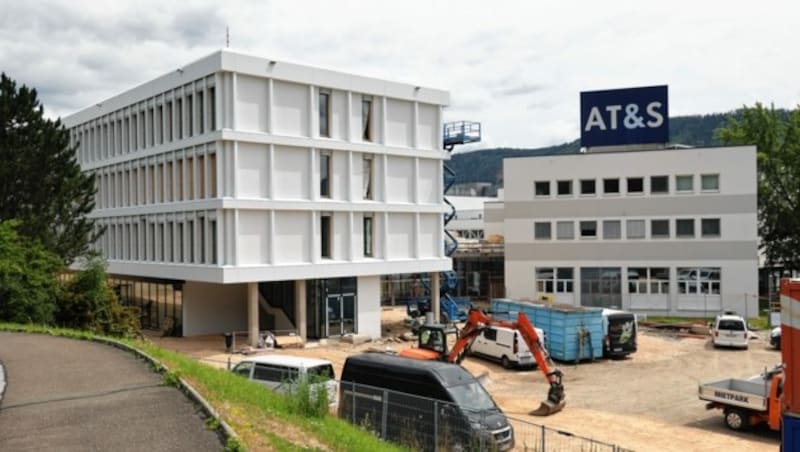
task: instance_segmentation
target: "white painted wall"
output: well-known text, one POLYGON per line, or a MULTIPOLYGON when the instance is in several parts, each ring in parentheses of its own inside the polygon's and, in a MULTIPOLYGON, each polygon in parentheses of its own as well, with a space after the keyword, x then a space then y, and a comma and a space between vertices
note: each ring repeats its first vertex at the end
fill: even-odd
POLYGON ((441 231, 443 226, 443 219, 441 215, 431 214, 420 214, 420 234, 419 238, 420 244, 420 257, 436 257, 443 244, 439 242, 439 231, 441 231))
POLYGON ((389 215, 388 233, 387 254, 389 259, 405 259, 413 257, 414 253, 414 245, 412 233, 414 230, 414 216, 410 214, 400 213, 393 213, 389 215))
MULTIPOLYGON (((332 163, 331 199, 345 201, 347 201, 348 166, 347 153, 345 152, 341 152, 331 151, 332 163)), ((359 166, 361 163, 359 159, 359 166)))
POLYGON ((234 179, 237 185, 237 195, 241 198, 267 198, 269 187, 269 149, 267 145, 254 143, 240 142, 238 145, 238 151, 237 172, 234 179))
POLYGON ((267 132, 268 116, 267 79, 259 77, 237 74, 237 86, 235 107, 236 127, 237 130, 260 132, 267 132))
POLYGON ((413 129, 413 104, 408 101, 393 99, 388 99, 387 104, 386 127, 387 127, 386 144, 393 146, 404 147, 409 147, 413 146, 413 139, 412 135, 413 129))
POLYGON ((310 182, 312 175, 310 171, 310 153, 308 148, 281 146, 275 146, 274 151, 275 160, 274 167, 275 172, 274 176, 275 180, 275 199, 294 200, 306 200, 310 199, 310 182))
POLYGON ((381 337, 381 317, 380 294, 380 276, 361 276, 357 278, 358 316, 358 333, 375 338, 381 337))
POLYGON ((423 103, 419 103, 418 112, 419 116, 418 133, 418 147, 428 149, 437 149, 439 137, 442 135, 442 128, 438 118, 438 111, 439 107, 435 105, 423 103))
POLYGON ((408 203, 413 202, 414 160, 406 157, 398 157, 392 156, 388 158, 388 173, 386 177, 387 193, 387 201, 397 203, 408 203))
POLYGON ((276 263, 281 264, 303 263, 312 262, 310 257, 312 241, 310 223, 311 220, 309 212, 291 211, 275 211, 275 236, 281 238, 275 242, 275 255, 276 263))
MULTIPOLYGON (((236 284, 224 285, 191 281, 187 281, 183 290, 183 336, 192 336, 237 331, 245 331, 247 327, 247 284, 236 284)), ((220 336, 220 343, 222 346, 222 340, 220 336)))
POLYGON ((439 170, 442 163, 434 159, 419 159, 419 203, 442 204, 442 196, 441 189, 439 182, 439 170))
POLYGON ((237 253, 239 258, 238 265, 252 265, 265 264, 269 263, 269 239, 270 235, 269 226, 269 213, 265 211, 249 210, 239 210, 239 214, 238 248, 237 253))
POLYGON ((280 135, 301 136, 309 136, 310 125, 309 122, 309 92, 307 86, 301 84, 282 81, 274 81, 274 85, 273 90, 275 99, 273 105, 275 133, 280 135))

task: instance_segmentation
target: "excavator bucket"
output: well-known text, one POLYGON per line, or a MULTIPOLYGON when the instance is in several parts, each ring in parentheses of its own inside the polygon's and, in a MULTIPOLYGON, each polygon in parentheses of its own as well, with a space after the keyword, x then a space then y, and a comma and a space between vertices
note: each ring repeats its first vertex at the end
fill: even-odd
POLYGON ((547 399, 535 410, 530 412, 529 414, 535 416, 548 416, 556 413, 562 410, 565 405, 565 398, 563 385, 561 383, 561 376, 560 371, 552 374, 556 379, 555 381, 551 381, 547 399))
POLYGON ((542 402, 540 406, 535 410, 531 411, 529 414, 533 416, 548 416, 556 413, 560 411, 564 408, 565 404, 565 400, 555 403, 547 400, 542 402))

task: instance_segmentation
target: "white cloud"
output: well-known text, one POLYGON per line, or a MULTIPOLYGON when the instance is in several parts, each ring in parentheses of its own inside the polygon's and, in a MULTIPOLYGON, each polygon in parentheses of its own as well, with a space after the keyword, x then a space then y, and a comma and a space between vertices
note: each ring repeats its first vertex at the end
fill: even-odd
POLYGON ((669 84, 671 114, 709 113, 729 110, 756 101, 773 102, 780 107, 795 107, 800 101, 796 74, 800 72, 800 61, 794 58, 796 21, 800 7, 792 1, 769 2, 769 7, 754 7, 752 3, 675 1, 658 3, 637 1, 605 2, 489 2, 478 0, 451 2, 417 0, 389 3, 363 0, 268 2, 227 1, 222 6, 208 0, 183 3, 147 1, 93 2, 0 0, 0 69, 22 83, 36 87, 50 115, 64 115, 132 87, 224 46, 226 25, 230 27, 232 48, 263 56, 447 89, 453 101, 444 118, 482 121, 487 146, 539 147, 577 138, 578 94, 583 90, 658 84, 669 84))

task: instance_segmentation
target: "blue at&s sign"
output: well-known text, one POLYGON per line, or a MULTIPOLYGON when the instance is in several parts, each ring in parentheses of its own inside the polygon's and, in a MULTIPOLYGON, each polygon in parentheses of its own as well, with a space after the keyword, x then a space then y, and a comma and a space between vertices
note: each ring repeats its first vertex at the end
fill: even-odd
POLYGON ((581 105, 581 146, 586 147, 652 143, 667 143, 669 139, 669 121, 667 97, 667 85, 599 91, 582 92, 580 97, 581 105))

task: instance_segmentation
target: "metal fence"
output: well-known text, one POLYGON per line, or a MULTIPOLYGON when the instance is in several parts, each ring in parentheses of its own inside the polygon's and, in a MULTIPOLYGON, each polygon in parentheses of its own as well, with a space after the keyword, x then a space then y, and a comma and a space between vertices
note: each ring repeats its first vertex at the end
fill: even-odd
MULTIPOLYGON (((341 382, 338 416, 375 433, 380 438, 405 445, 415 450, 428 451, 497 451, 510 450, 543 452, 554 451, 623 452, 627 449, 529 422, 505 416, 490 404, 483 406, 479 395, 466 393, 458 395, 463 399, 459 405, 438 400, 350 382, 341 382)), ((415 382, 409 380, 409 389, 415 387, 415 382)))

